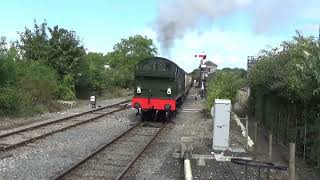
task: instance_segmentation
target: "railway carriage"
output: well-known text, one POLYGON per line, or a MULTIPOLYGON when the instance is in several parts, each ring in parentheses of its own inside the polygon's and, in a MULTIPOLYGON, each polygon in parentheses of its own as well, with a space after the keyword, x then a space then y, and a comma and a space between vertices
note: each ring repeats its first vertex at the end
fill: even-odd
POLYGON ((141 116, 143 120, 151 120, 163 115, 166 119, 170 119, 172 115, 174 115, 179 105, 182 104, 191 85, 192 79, 186 72, 173 62, 167 59, 160 57, 156 57, 143 60, 137 64, 135 71, 135 85, 134 96, 132 99, 132 107, 136 108, 141 116))

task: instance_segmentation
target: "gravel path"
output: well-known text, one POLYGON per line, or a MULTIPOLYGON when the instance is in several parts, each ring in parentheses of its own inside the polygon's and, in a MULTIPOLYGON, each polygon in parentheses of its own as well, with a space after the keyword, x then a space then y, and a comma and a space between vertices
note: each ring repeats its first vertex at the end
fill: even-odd
POLYGON ((12 155, 0 160, 0 179, 47 179, 67 168, 75 162, 87 155, 91 151, 99 147, 103 142, 108 141, 128 128, 135 123, 139 121, 132 109, 128 109, 106 117, 91 123, 62 132, 28 145, 8 152, 12 155))

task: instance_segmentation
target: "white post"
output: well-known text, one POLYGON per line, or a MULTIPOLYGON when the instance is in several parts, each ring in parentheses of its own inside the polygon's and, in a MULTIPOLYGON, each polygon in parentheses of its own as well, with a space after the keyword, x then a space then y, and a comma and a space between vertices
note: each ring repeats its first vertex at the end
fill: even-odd
POLYGON ((190 159, 191 157, 189 156, 191 156, 189 151, 186 151, 184 154, 184 172, 185 180, 191 180, 193 179, 192 174, 191 164, 190 159))
POLYGON ((248 132, 248 125, 249 127, 248 122, 248 116, 246 116, 246 146, 247 152, 249 150, 248 141, 248 135, 249 137, 248 132))

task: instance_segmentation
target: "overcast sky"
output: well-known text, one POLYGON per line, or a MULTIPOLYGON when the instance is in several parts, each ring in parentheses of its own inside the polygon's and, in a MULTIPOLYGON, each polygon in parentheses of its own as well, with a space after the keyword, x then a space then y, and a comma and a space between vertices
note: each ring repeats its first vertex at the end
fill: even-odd
POLYGON ((1 2, 0 21, 0 36, 6 36, 10 41, 18 38, 17 31, 23 31, 25 26, 32 27, 35 18, 40 24, 45 18, 50 26, 58 25, 61 27, 76 31, 87 51, 92 51, 106 53, 112 50, 113 45, 122 39, 137 34, 145 35, 153 39, 160 52, 160 56, 166 57, 174 61, 184 69, 189 72, 198 66, 199 61, 194 58, 194 54, 205 52, 209 60, 215 62, 219 68, 226 67, 235 67, 246 68, 246 60, 248 55, 257 55, 260 50, 279 45, 283 41, 288 40, 295 35, 295 30, 299 30, 306 35, 318 36, 318 24, 320 24, 320 0, 268 0, 255 1, 251 0, 146 0, 103 0, 80 1, 72 0, 57 0, 53 1, 45 0, 35 0, 21 1, 13 0, 3 1, 1 2))

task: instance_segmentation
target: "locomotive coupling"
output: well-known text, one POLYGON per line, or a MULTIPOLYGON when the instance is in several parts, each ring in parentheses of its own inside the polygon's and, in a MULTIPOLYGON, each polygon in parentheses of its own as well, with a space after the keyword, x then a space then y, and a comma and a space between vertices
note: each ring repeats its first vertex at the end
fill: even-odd
POLYGON ((139 102, 137 102, 134 104, 134 108, 139 109, 141 106, 139 102))
POLYGON ((164 108, 165 108, 166 111, 169 111, 171 109, 171 105, 169 104, 165 104, 164 108))
POLYGON ((137 102, 134 104, 134 108, 138 109, 137 110, 136 116, 141 115, 141 107, 140 103, 137 102))

